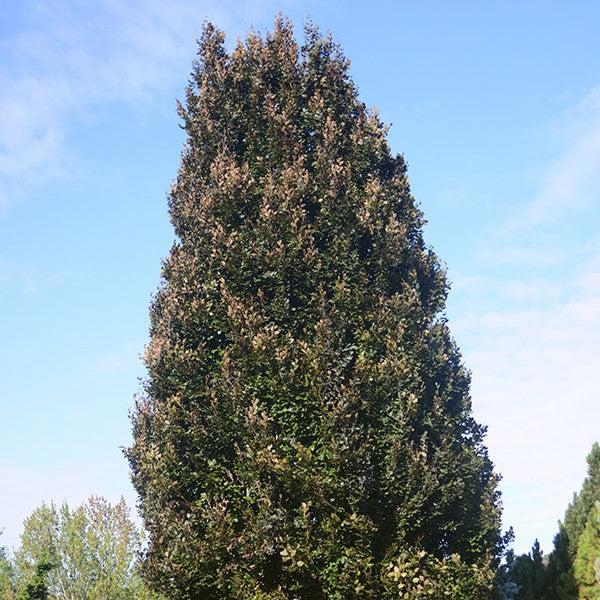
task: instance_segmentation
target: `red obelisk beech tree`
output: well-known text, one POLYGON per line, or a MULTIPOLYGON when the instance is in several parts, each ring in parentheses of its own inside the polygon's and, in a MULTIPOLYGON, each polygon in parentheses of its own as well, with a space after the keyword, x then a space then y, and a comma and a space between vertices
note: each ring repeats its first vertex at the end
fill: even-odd
POLYGON ((128 453, 144 521, 150 536, 144 572, 159 590, 176 600, 328 600, 412 598, 485 598, 502 544, 497 480, 483 442, 484 429, 472 419, 468 376, 442 314, 448 288, 443 267, 422 239, 423 216, 410 193, 403 156, 392 156, 381 120, 360 101, 348 72, 348 63, 333 40, 309 26, 303 47, 297 47, 291 25, 281 17, 267 37, 251 34, 228 54, 221 31, 206 25, 181 115, 187 136, 180 169, 170 195, 170 213, 177 239, 163 267, 163 281, 151 309, 151 338, 146 355, 148 378, 134 415, 134 442, 128 453))

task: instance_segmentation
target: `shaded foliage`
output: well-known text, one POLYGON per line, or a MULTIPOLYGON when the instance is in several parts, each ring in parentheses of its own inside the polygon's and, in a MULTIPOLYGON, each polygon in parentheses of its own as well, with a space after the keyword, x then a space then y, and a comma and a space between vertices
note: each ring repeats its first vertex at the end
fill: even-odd
POLYGON ((544 596, 546 588, 546 570, 542 552, 538 540, 536 540, 530 553, 518 556, 510 563, 510 578, 516 585, 516 592, 514 596, 514 600, 541 600, 544 596))
POLYGON ((17 596, 17 600, 46 600, 50 598, 47 581, 48 572, 49 574, 53 567, 52 563, 46 560, 42 560, 35 565, 33 572, 29 580, 25 584, 22 590, 17 596))

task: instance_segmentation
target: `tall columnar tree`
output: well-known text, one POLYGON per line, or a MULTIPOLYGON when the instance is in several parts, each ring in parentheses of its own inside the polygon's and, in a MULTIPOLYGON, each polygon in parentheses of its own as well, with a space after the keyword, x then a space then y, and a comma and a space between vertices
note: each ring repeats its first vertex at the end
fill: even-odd
POLYGON ((486 598, 491 570, 502 547, 497 479, 483 442, 484 430, 472 417, 468 375, 442 315, 448 286, 440 261, 422 240, 423 216, 410 192, 403 156, 391 154, 383 124, 360 100, 348 73, 348 62, 332 39, 308 26, 304 46, 298 48, 289 22, 278 18, 274 31, 265 37, 252 33, 228 54, 222 33, 206 24, 181 115, 187 138, 178 175, 170 195, 170 214, 177 238, 163 268, 163 283, 151 308, 151 338, 145 359, 149 375, 134 414, 134 442, 128 453, 149 539, 145 573, 161 590, 176 599, 283 599, 486 598))

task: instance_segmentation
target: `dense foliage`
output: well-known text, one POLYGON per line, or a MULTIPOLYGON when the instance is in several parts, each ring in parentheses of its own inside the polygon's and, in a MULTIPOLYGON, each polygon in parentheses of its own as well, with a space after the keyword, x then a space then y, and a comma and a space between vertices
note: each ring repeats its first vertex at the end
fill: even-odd
POLYGON ((432 577, 437 596, 454 584, 457 598, 486 598, 493 566, 501 549, 497 480, 483 443, 484 429, 472 419, 468 377, 442 315, 448 285, 440 262, 422 241, 423 217, 409 191, 404 158, 390 154, 384 125, 359 100, 344 57, 334 42, 309 26, 304 47, 297 47, 290 24, 281 18, 266 38, 252 33, 228 54, 222 33, 207 24, 181 114, 188 139, 170 199, 170 215, 178 238, 164 264, 162 285, 151 308, 151 340, 145 357, 149 375, 134 415, 134 445, 127 451, 150 538, 144 572, 164 593, 178 599, 346 599, 419 598, 413 580, 432 577), (419 570, 404 592, 400 574, 410 568, 419 570))
POLYGON ((509 565, 510 579, 518 585, 519 593, 514 597, 518 600, 600 600, 600 445, 595 443, 588 457, 588 475, 583 484, 580 492, 575 494, 565 513, 564 522, 559 523, 559 531, 555 537, 553 550, 547 560, 542 560, 537 541, 531 554, 518 557, 509 565))
POLYGON ((54 504, 40 506, 26 519, 20 546, 11 558, 4 552, 0 557, 0 600, 39 598, 54 600, 159 600, 159 596, 150 591, 143 582, 137 568, 137 560, 142 547, 142 535, 131 520, 123 500, 114 506, 101 498, 93 497, 84 504, 74 509, 65 504, 58 508, 54 504))

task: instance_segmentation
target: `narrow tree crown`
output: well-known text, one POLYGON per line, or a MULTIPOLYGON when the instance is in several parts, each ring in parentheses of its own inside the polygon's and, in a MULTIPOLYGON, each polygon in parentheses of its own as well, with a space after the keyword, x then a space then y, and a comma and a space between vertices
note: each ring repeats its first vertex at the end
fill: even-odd
POLYGON ((410 192, 404 158, 391 153, 381 121, 361 103, 348 72, 349 64, 331 38, 308 26, 303 47, 297 47, 290 23, 278 18, 273 32, 264 37, 252 33, 228 54, 222 33, 206 24, 181 115, 188 138, 168 205, 177 239, 163 266, 163 283, 151 308, 151 340, 146 353, 148 380, 134 415, 134 445, 127 451, 150 540, 145 571, 161 590, 179 599, 365 599, 398 598, 410 570, 416 597, 446 598, 464 585, 464 598, 484 598, 490 585, 487 567, 496 560, 501 547, 497 482, 483 442, 484 429, 472 419, 468 376, 443 316, 447 287, 444 269, 422 238, 423 216, 410 192))

